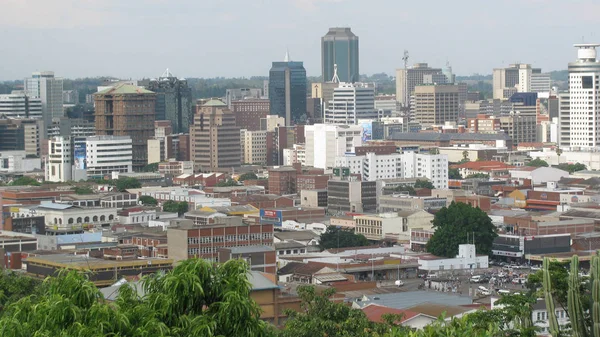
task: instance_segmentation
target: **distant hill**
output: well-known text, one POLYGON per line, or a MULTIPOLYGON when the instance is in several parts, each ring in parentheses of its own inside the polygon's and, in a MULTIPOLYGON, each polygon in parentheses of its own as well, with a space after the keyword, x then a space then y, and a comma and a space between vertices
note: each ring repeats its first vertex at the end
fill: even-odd
POLYGON ((554 81, 568 81, 568 70, 560 70, 558 71, 552 71, 550 72, 551 80, 554 81))
POLYGON ((484 75, 478 74, 472 74, 474 75, 466 76, 461 76, 457 75, 456 77, 456 81, 458 82, 465 81, 490 81, 493 79, 491 74, 484 75))

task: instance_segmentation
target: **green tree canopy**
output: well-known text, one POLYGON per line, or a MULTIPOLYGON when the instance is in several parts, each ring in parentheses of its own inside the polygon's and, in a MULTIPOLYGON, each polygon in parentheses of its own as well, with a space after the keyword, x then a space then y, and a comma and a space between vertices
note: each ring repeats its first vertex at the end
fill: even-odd
POLYGON ((9 271, 0 271, 0 314, 5 306, 15 302, 26 296, 42 294, 45 288, 42 287, 42 283, 40 280, 27 276, 8 270, 9 271))
POLYGON ((188 203, 184 201, 180 202, 170 200, 163 203, 163 211, 168 212, 178 213, 180 217, 183 214, 188 211, 189 207, 188 203))
POLYGON ((238 179, 238 181, 250 180, 254 180, 258 179, 258 176, 253 172, 249 172, 242 174, 238 179))
POLYGON ((154 206, 158 204, 158 201, 154 198, 150 196, 141 196, 140 195, 139 200, 143 205, 154 206))
POLYGON ((81 195, 85 195, 94 194, 94 192, 92 188, 88 186, 77 186, 72 189, 74 190, 76 194, 81 195))
POLYGON ((456 168, 449 168, 448 171, 448 178, 451 179, 463 179, 463 178, 460 173, 460 171, 456 168))
POLYGON ((158 170, 159 163, 151 163, 153 164, 149 164, 143 167, 142 170, 144 172, 157 172, 158 170))
POLYGON ((253 337, 273 336, 273 329, 260 319, 260 308, 250 297, 250 284, 247 277, 248 267, 243 260, 230 260, 223 264, 213 264, 201 259, 190 259, 182 262, 171 272, 145 276, 141 282, 145 295, 139 295, 130 284, 121 287, 116 301, 111 304, 104 301, 101 293, 85 276, 75 271, 61 273, 59 277, 48 278, 45 282, 47 289, 43 294, 26 296, 8 306, 0 320, 0 335, 10 337, 51 336, 79 336, 83 337, 118 336, 245 336, 253 337))
POLYGON ((413 196, 416 195, 416 191, 415 190, 412 186, 406 185, 403 184, 396 187, 394 189, 395 192, 407 192, 408 194, 413 196))
POLYGON ((444 207, 436 213, 432 223, 435 230, 434 234, 427 243, 427 251, 437 256, 450 257, 455 257, 458 253, 458 248, 459 244, 466 244, 475 241, 477 254, 491 254, 493 240, 498 236, 496 228, 487 214, 479 208, 475 208, 468 204, 452 202, 449 207, 444 207))
POLYGON ((547 162, 539 158, 536 158, 527 163, 527 166, 536 167, 548 167, 549 165, 547 162))
POLYGON ((587 167, 583 164, 580 163, 570 164, 563 163, 556 166, 554 167, 568 172, 571 174, 578 171, 587 170, 587 167))
POLYGON ((129 189, 141 188, 141 183, 137 179, 130 177, 123 177, 116 180, 113 180, 112 182, 118 191, 123 192, 129 189))
POLYGON ((38 186, 42 185, 35 179, 27 176, 23 176, 14 180, 9 184, 12 186, 38 186))
POLYGON ((414 185, 414 188, 422 188, 435 189, 435 186, 428 180, 423 180, 417 179, 414 185))
POLYGON ((489 179, 489 174, 481 173, 474 173, 472 174, 468 175, 464 178, 466 179, 481 178, 489 179))
POLYGON ((321 249, 338 248, 338 241, 339 243, 339 248, 350 247, 368 246, 369 242, 363 235, 359 234, 355 234, 353 230, 338 228, 335 226, 329 226, 326 231, 326 232, 321 235, 320 240, 320 245, 321 249))
POLYGON ((224 187, 239 186, 240 184, 236 181, 234 179, 230 179, 229 177, 229 179, 222 181, 218 182, 215 186, 220 187, 224 187))

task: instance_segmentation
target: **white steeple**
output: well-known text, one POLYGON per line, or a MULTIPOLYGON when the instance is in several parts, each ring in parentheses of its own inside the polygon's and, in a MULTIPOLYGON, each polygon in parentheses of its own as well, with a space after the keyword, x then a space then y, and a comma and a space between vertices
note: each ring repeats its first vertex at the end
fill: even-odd
POLYGON ((286 47, 286 52, 284 60, 284 62, 290 62, 289 51, 286 47))

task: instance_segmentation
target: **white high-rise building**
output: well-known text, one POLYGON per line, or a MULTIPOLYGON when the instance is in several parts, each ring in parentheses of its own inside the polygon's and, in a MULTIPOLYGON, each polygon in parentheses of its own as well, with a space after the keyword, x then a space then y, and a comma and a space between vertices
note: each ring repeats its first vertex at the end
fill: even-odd
POLYGON ((333 90, 333 98, 329 103, 325 113, 325 123, 330 124, 356 124, 358 119, 378 119, 378 113, 375 107, 375 92, 374 87, 364 83, 347 83, 341 82, 338 87, 333 90))
POLYGON ((401 154, 379 155, 372 153, 368 153, 362 156, 348 155, 336 157, 335 164, 336 167, 349 167, 351 173, 361 175, 363 181, 375 181, 383 179, 410 178, 427 178, 435 187, 444 189, 448 187, 448 158, 446 154, 433 155, 429 154, 420 154, 411 152, 401 154))
POLYGON ((538 97, 548 98, 551 90, 551 78, 549 73, 541 73, 541 69, 533 69, 534 72, 531 75, 531 92, 535 92, 538 93, 538 97))
POLYGON ((326 169, 334 167, 336 157, 341 156, 353 152, 355 147, 362 145, 362 134, 363 128, 359 125, 314 124, 305 126, 305 147, 306 165, 326 169))
POLYGON ((558 129, 558 145, 560 149, 566 150, 571 148, 571 132, 570 109, 570 96, 568 92, 564 93, 559 93, 558 97, 559 99, 559 106, 558 129))
POLYGON ((92 136, 86 138, 84 151, 85 155, 85 163, 80 163, 81 160, 76 148, 74 152, 75 160, 75 165, 87 170, 87 177, 101 177, 112 174, 112 172, 132 172, 132 139, 128 136, 92 136))
MULTIPOLYGON (((44 129, 51 124, 53 118, 59 118, 64 116, 63 103, 63 78, 54 78, 54 72, 50 71, 44 71, 42 72, 36 72, 32 73, 32 77, 24 79, 24 88, 25 94, 31 97, 35 97, 40 98, 42 106, 42 114, 44 122, 44 129)), ((46 136, 44 130, 44 139, 46 136)))
POLYGON ((48 155, 46 159, 45 172, 45 180, 55 182, 64 182, 72 180, 72 166, 73 160, 71 138, 69 137, 54 137, 48 141, 48 155))
MULTIPOLYGON (((596 57, 596 49, 600 44, 576 44, 577 52, 577 60, 568 64, 569 76, 569 94, 568 121, 569 125, 563 124, 561 127, 561 132, 568 130, 569 138, 570 148, 574 150, 597 150, 600 146, 600 63, 596 57)), ((561 105, 561 122, 566 121, 562 117, 563 110, 561 105)))
POLYGON ((0 95, 0 116, 4 116, 10 118, 19 118, 42 119, 42 103, 40 98, 36 97, 31 97, 27 95, 22 91, 14 91, 10 94, 0 95))

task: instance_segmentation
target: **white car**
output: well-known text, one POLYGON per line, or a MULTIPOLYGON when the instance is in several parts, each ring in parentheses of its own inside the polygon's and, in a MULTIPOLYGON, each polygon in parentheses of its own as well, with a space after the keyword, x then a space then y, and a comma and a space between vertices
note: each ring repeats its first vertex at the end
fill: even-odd
POLYGON ((404 285, 404 282, 401 280, 396 280, 395 282, 395 286, 400 287, 404 285))

